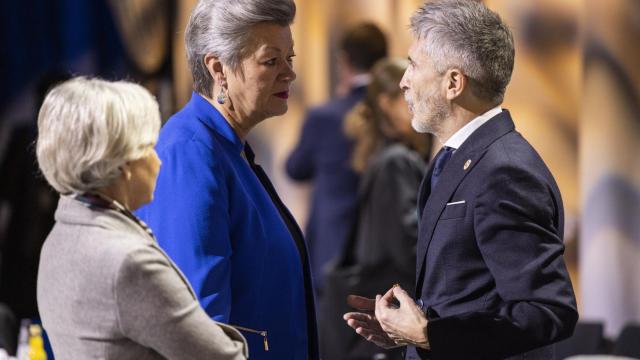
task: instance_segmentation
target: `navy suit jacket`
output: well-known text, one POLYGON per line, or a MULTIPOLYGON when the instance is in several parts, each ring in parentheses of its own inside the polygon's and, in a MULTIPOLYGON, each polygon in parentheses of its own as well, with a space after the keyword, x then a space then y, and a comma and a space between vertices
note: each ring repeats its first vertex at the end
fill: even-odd
POLYGON ((516 131, 509 112, 505 110, 477 129, 455 152, 445 167, 434 189, 430 189, 431 170, 426 176, 419 197, 419 236, 417 252, 416 294, 429 320, 427 332, 431 348, 430 352, 411 347, 407 348, 407 359, 499 359, 536 349, 568 337, 572 334, 578 315, 572 286, 563 258, 563 206, 559 190, 551 173, 533 147, 516 131))
POLYGON ((351 169, 351 161, 353 141, 346 137, 343 131, 343 118, 366 93, 366 87, 356 87, 346 96, 329 102, 308 112, 299 141, 287 160, 286 167, 287 174, 294 180, 303 181, 313 180, 313 188, 309 218, 306 228, 305 236, 309 249, 312 273, 314 277, 314 284, 318 290, 322 289, 324 268, 328 261, 335 257, 342 251, 347 238, 352 230, 357 216, 357 194, 359 183, 359 176, 351 169))

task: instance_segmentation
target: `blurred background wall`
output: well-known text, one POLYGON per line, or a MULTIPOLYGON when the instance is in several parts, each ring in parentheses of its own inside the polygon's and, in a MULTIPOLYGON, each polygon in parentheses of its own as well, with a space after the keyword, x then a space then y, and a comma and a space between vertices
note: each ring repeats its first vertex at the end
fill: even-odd
MULTIPOLYGON (((640 319, 640 132, 640 2, 636 0, 485 0, 486 4, 500 14, 511 27, 516 39, 516 66, 504 104, 514 115, 517 127, 538 150, 556 177, 564 199, 566 215, 566 256, 578 295, 582 319, 607 320, 607 332, 614 336, 624 322, 640 319)), ((182 38, 188 15, 196 0, 26 0, 2 2, 0 6, 0 40, 3 44, 0 59, 0 160, 5 156, 13 126, 34 121, 37 110, 36 90, 39 78, 50 72, 64 70, 77 74, 134 80, 143 84, 157 95, 164 121, 189 99, 191 91, 182 38)), ((309 187, 292 184, 283 173, 283 162, 297 139, 305 109, 330 99, 338 85, 335 64, 339 33, 348 26, 362 20, 374 21, 387 33, 392 55, 405 57, 411 38, 408 28, 410 14, 423 2, 418 0, 296 0, 298 12, 293 28, 296 55, 295 66, 298 76, 293 88, 287 115, 267 120, 254 130, 249 139, 281 195, 302 225, 306 220, 309 187)), ((8 239, 2 232, 11 217, 11 208, 0 206, 0 247, 21 239, 8 239)))

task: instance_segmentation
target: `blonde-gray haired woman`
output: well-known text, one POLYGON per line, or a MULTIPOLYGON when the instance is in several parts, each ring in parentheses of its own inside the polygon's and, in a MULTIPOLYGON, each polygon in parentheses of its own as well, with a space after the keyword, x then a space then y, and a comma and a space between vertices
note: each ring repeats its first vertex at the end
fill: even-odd
POLYGON ((169 258, 158 246, 151 230, 131 212, 152 199, 160 162, 154 149, 160 126, 158 106, 151 94, 139 85, 126 82, 111 82, 97 79, 75 78, 56 87, 47 96, 39 113, 37 151, 39 165, 46 179, 61 195, 55 217, 56 223, 42 249, 38 278, 38 304, 44 327, 48 334, 56 357, 67 359, 91 358, 108 359, 154 359, 159 358, 202 359, 245 359, 247 355, 246 342, 236 330, 212 321, 199 305, 189 283, 169 258))
POLYGON ((314 297, 306 245, 301 231, 264 170, 255 160, 255 155, 246 140, 250 130, 267 119, 287 113, 290 86, 297 76, 293 68, 294 46, 291 27, 297 9, 293 0, 200 0, 193 9, 185 33, 185 45, 194 82, 191 100, 167 121, 161 131, 156 149, 163 162, 163 171, 159 176, 153 201, 136 213, 154 229, 160 245, 182 270, 191 283, 203 308, 213 319, 235 326, 246 337, 253 360, 318 360, 314 297))

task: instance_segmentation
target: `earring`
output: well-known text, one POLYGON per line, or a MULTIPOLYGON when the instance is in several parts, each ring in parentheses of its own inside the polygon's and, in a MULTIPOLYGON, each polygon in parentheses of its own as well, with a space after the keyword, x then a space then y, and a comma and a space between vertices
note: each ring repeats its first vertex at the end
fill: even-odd
POLYGON ((225 104, 226 100, 226 93, 225 95, 224 87, 221 87, 220 91, 216 99, 219 104, 221 105, 225 104))

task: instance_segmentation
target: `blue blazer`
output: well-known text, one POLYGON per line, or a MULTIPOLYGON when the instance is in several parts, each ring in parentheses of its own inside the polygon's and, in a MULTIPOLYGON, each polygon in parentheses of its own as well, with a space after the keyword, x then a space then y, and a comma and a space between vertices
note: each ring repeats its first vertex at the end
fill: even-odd
POLYGON ((355 87, 347 96, 333 100, 308 112, 304 123, 299 141, 287 160, 286 167, 287 174, 293 179, 299 181, 313 181, 313 187, 310 212, 305 234, 310 253, 312 271, 316 288, 320 291, 323 285, 323 271, 326 264, 340 253, 355 224, 357 213, 357 195, 360 177, 351 169, 351 162, 353 141, 347 138, 343 130, 344 117, 366 93, 366 87, 355 87))
MULTIPOLYGON (((499 359, 529 351, 569 337, 572 333, 578 316, 572 285, 563 258, 564 247, 562 240, 564 224, 562 200, 553 176, 532 146, 516 131, 509 112, 505 110, 476 130, 453 155, 442 172, 435 189, 430 189, 431 170, 426 176, 419 197, 419 237, 417 250, 416 295, 429 320, 427 332, 432 351, 428 352, 409 347, 406 359, 499 359)), ((553 358, 552 348, 535 349, 540 356, 531 358, 553 358)))
POLYGON ((259 166, 253 164, 253 154, 241 141, 220 113, 199 94, 194 93, 190 102, 162 128, 156 149, 162 161, 162 165, 152 203, 138 211, 138 215, 153 229, 159 243, 189 279, 205 311, 215 320, 229 324, 266 332, 269 348, 266 352, 263 336, 246 331, 242 334, 247 338, 251 359, 318 359, 316 329, 312 287, 305 246, 300 230, 259 166))

